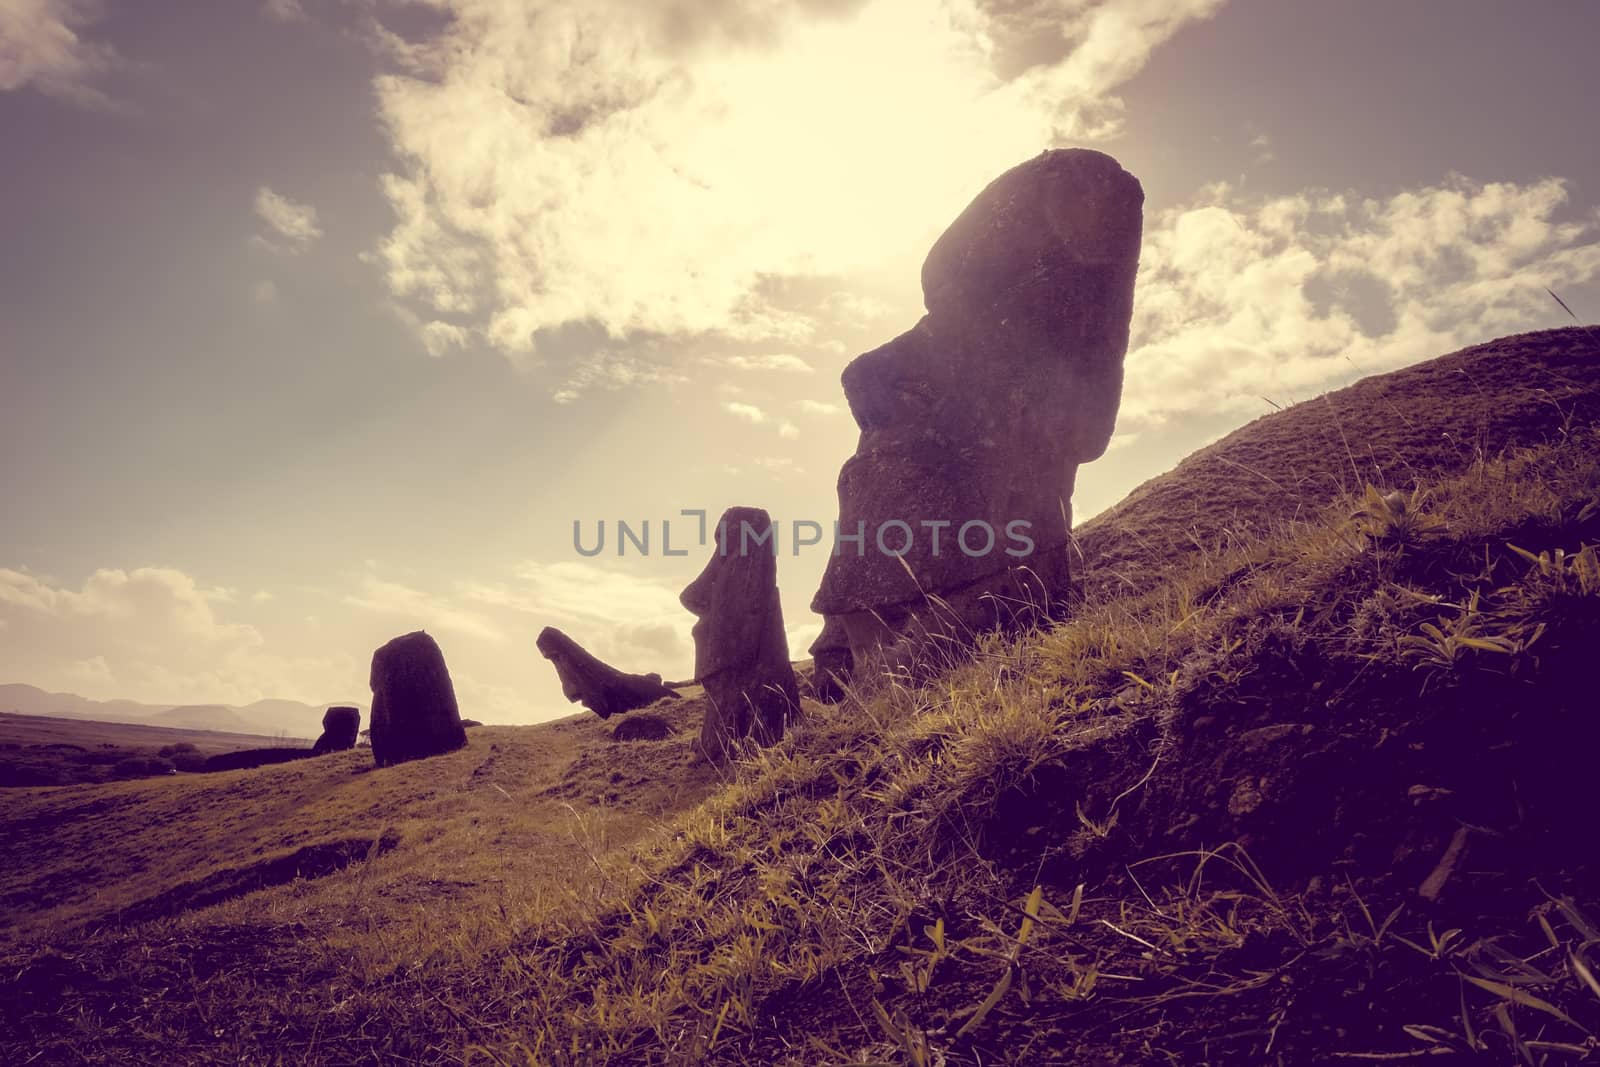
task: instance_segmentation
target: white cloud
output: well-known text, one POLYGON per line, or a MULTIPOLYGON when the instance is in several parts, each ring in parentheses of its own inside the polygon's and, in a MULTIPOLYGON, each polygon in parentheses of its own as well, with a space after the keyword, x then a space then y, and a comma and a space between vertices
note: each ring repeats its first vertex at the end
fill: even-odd
MULTIPOLYGON (((531 616, 541 624, 560 627, 591 652, 624 669, 670 673, 689 658, 689 644, 685 636, 694 621, 678 600, 679 591, 660 582, 582 560, 564 560, 551 563, 527 561, 515 568, 515 582, 459 584, 457 592, 465 601, 531 616)), ((674 525, 674 550, 696 550, 694 522, 674 525)), ((650 550, 658 554, 664 549, 660 525, 650 523, 650 550)), ((608 525, 607 536, 615 541, 616 531, 608 525)), ((643 531, 634 526, 635 536, 643 531)))
POLYGON ((810 338, 812 320, 783 297, 785 279, 905 275, 938 231, 984 183, 1048 143, 1112 131, 1118 106, 1110 93, 1140 69, 1156 46, 1217 7, 1220 0, 1041 0, 1030 7, 1062 31, 1059 54, 1018 72, 999 73, 995 35, 1004 19, 971 0, 780 0, 754 8, 736 4, 694 14, 648 0, 547 0, 523 5, 488 0, 432 0, 449 18, 439 37, 407 44, 405 71, 377 79, 379 106, 400 165, 383 186, 397 219, 376 256, 396 297, 417 305, 419 322, 449 314, 510 355, 540 351, 539 334, 572 324, 594 324, 610 338, 716 336, 791 343, 810 338))
POLYGON ((55 614, 64 596, 70 595, 54 588, 43 580, 27 572, 0 567, 0 603, 12 605, 55 614))
POLYGON ((726 357, 720 362, 732 368, 747 371, 788 371, 808 374, 813 372, 811 365, 798 356, 787 353, 775 353, 754 356, 734 355, 726 357))
POLYGON ((809 414, 824 416, 831 416, 841 414, 844 409, 839 405, 833 403, 804 399, 798 402, 799 409, 809 414))
POLYGON ((272 231, 274 236, 288 244, 280 246, 270 238, 264 242, 275 248, 298 252, 322 235, 315 208, 307 204, 301 204, 262 185, 258 190, 254 202, 255 212, 272 231))
POLYGON ((0 0, 0 92, 31 87, 45 94, 85 106, 112 107, 112 101, 92 83, 121 64, 119 58, 109 46, 85 40, 80 33, 103 17, 103 5, 95 0, 0 0))
POLYGON ((786 626, 787 643, 792 657, 804 658, 809 656, 809 647, 821 633, 823 623, 807 619, 807 621, 795 623, 786 626))
POLYGON ((504 642, 507 636, 482 614, 455 603, 451 597, 432 594, 369 574, 360 578, 358 592, 343 597, 345 603, 404 621, 419 628, 447 631, 495 642, 504 642))
POLYGON ((141 567, 130 571, 103 567, 90 574, 79 591, 57 586, 29 572, 0 567, 0 602, 53 616, 156 620, 187 638, 206 642, 259 644, 259 635, 249 626, 224 623, 216 618, 212 605, 233 599, 229 590, 201 587, 192 577, 177 569, 161 567, 141 567))
MULTIPOLYGON (((860 329, 874 326, 895 315, 895 310, 892 306, 877 298, 844 290, 838 290, 829 295, 823 303, 824 316, 831 324, 848 326, 860 329)), ((837 353, 845 350, 842 343, 835 340, 827 343, 823 346, 837 353)))
POLYGON ((552 397, 557 403, 571 403, 587 392, 597 389, 611 391, 643 384, 675 385, 688 381, 688 377, 663 360, 652 356, 649 352, 639 353, 605 349, 592 353, 586 360, 571 365, 566 369, 564 378, 552 397))
POLYGON ((620 627, 614 638, 618 643, 643 653, 637 657, 639 662, 653 662, 659 665, 666 663, 675 664, 682 661, 689 643, 684 640, 683 631, 691 627, 688 618, 684 615, 669 622, 630 624, 620 627))
POLYGON ((263 280, 256 283, 252 288, 252 299, 258 306, 269 307, 277 304, 280 298, 279 291, 274 281, 269 280, 263 280))
POLYGON ((509 686, 482 682, 473 675, 459 670, 452 670, 451 679, 462 717, 491 722, 526 722, 529 715, 527 694, 509 686))
POLYGON ((753 424, 761 424, 767 421, 767 415, 762 409, 755 405, 736 401, 724 402, 723 408, 730 414, 743 421, 753 424))
POLYGON ((771 474, 804 474, 804 468, 800 467, 792 458, 776 456, 772 457, 759 457, 753 460, 754 465, 771 474))
POLYGON ((423 324, 419 329, 420 336, 429 355, 439 359, 453 349, 460 349, 466 346, 468 339, 468 332, 460 326, 442 321, 436 320, 423 324))
POLYGON ((318 656, 284 656, 257 650, 204 661, 175 657, 166 662, 148 661, 131 668, 124 666, 115 668, 115 689, 108 694, 114 697, 129 697, 154 703, 216 703, 243 705, 265 698, 283 698, 315 705, 331 699, 365 699, 368 662, 341 652, 318 656))
MULTIPOLYGON (((579 560, 565 560, 552 563, 525 561, 514 570, 518 585, 463 584, 459 589, 466 599, 530 614, 543 614, 570 620, 598 620, 615 622, 645 620, 653 622, 686 614, 678 600, 678 592, 658 582, 579 560)), ((693 547, 694 523, 679 526, 682 542, 673 548, 693 547)), ((662 537, 659 524, 652 524, 651 533, 656 538, 662 537)), ((652 550, 661 551, 660 541, 652 541, 652 550)), ((616 534, 608 525, 608 536, 616 534)))
POLYGON ((111 683, 114 677, 113 671, 103 655, 96 655, 85 659, 74 661, 69 665, 69 673, 83 684, 93 687, 102 687, 111 683))
POLYGON ((1031 66, 1013 83, 1016 102, 1031 104, 1050 116, 1056 139, 1102 139, 1120 132, 1123 103, 1112 91, 1143 69, 1154 49, 1191 21, 1211 17, 1225 0, 1125 0, 1097 4, 1071 0, 1042 0, 1026 7, 995 5, 1004 14, 990 23, 990 48, 1010 17, 1024 10, 1035 27, 1054 27, 1068 48, 1060 60, 1031 66))
POLYGON ((262 11, 265 16, 272 20, 286 23, 307 20, 307 15, 299 0, 265 0, 262 6, 262 11))
POLYGON ((336 694, 351 695, 365 680, 364 670, 352 657, 338 653, 293 657, 271 652, 256 626, 225 616, 241 609, 227 589, 208 587, 181 570, 165 567, 97 568, 77 588, 25 570, 0 568, 0 623, 7 629, 7 655, 28 672, 27 680, 99 699, 127 698, 154 703, 247 703, 269 696, 316 702, 336 694))
POLYGON ((1600 219, 1561 221, 1566 188, 1555 178, 1524 185, 1454 180, 1376 200, 1313 190, 1273 199, 1248 199, 1224 185, 1206 190, 1196 202, 1147 219, 1119 431, 1133 431, 1184 414, 1257 415, 1264 394, 1280 404, 1304 399, 1362 375, 1389 370, 1537 323, 1550 304, 1544 289, 1600 280, 1600 219))
POLYGON ((1255 136, 1249 143, 1249 147, 1255 150, 1253 162, 1258 166, 1267 164, 1276 160, 1276 153, 1273 147, 1272 137, 1264 133, 1255 136))
POLYGON ((727 401, 722 404, 723 409, 735 418, 752 425, 771 425, 781 439, 794 440, 799 438, 800 431, 793 421, 786 418, 773 419, 766 411, 757 405, 740 401, 727 401))

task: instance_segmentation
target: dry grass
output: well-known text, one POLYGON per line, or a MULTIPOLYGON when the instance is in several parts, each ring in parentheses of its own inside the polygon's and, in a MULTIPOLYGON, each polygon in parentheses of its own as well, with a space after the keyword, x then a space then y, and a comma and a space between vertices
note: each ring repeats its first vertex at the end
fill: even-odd
POLYGON ((1119 593, 1142 590, 1193 552, 1214 552, 1251 541, 1277 524, 1309 521, 1337 496, 1360 495, 1364 485, 1406 491, 1459 473, 1506 450, 1541 443, 1600 418, 1600 380, 1594 373, 1600 350, 1592 331, 1570 328, 1500 338, 1400 372, 1364 379, 1353 386, 1257 419, 1183 461, 1175 469, 1140 486, 1123 501, 1075 530, 1082 553, 1091 566, 1090 592, 1119 593))
MULTIPOLYGON (((1248 528, 1231 526, 1256 491, 1213 480, 1148 487, 1083 539, 1106 549, 1072 620, 1043 632, 982 642, 970 659, 918 688, 884 680, 832 709, 813 705, 785 743, 735 767, 726 783, 689 761, 685 740, 611 747, 597 721, 475 730, 464 752, 378 773, 352 755, 215 777, 18 793, 0 835, 8 893, 37 904, 13 927, 1 998, 13 1062, 481 1062, 508 1064, 874 1063, 901 1064, 1400 1062, 1446 1053, 1468 1062, 1574 1063, 1598 1054, 1596 846, 1586 781, 1596 753, 1589 660, 1600 629, 1600 443, 1583 389, 1491 431, 1459 459, 1417 452, 1400 499, 1355 466, 1347 483, 1262 498, 1248 528), (154 923, 97 929, 96 919, 187 878, 317 841, 397 831, 399 846, 339 870, 154 923), (1163 498, 1198 532, 1191 539, 1160 522, 1163 498), (1167 551, 1135 556, 1127 546, 1161 535, 1167 551)), ((1575 358, 1555 334, 1550 364, 1575 358)))
MULTIPOLYGON (((0 892, 10 903, 5 939, 35 942, 61 938, 170 885, 321 841, 398 832, 408 847, 369 866, 363 887, 374 894, 415 895, 417 882, 435 886, 444 897, 478 887, 503 902, 503 885, 522 886, 549 872, 551 853, 566 853, 562 867, 584 856, 585 835, 600 832, 631 839, 656 815, 711 788, 712 778, 689 767, 687 739, 622 749, 639 760, 591 758, 608 750, 609 727, 576 717, 533 728, 488 727, 472 730, 468 749, 439 758, 375 772, 369 750, 359 749, 280 766, 65 788, 10 790, 5 835, 0 840, 0 892)), ((347 911, 349 901, 320 885, 300 890, 295 907, 347 911)), ((251 899, 251 912, 272 907, 270 899, 251 899)))

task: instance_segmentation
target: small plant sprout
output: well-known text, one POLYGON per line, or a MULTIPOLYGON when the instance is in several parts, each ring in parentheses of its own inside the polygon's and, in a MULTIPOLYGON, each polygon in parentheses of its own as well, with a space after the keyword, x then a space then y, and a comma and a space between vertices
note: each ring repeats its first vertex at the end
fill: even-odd
POLYGON ((1419 487, 1407 494, 1399 490, 1384 493, 1375 486, 1367 483, 1361 506, 1350 515, 1359 532, 1375 542, 1403 547, 1419 543, 1442 532, 1443 522, 1423 513, 1424 491, 1419 487))
POLYGON ((1508 542, 1507 547, 1531 564, 1540 577, 1552 583, 1559 594, 1586 596, 1600 595, 1600 556, 1593 545, 1589 545, 1570 555, 1563 549, 1533 553, 1508 542))
POLYGON ((1475 653, 1484 652, 1510 656, 1520 651, 1522 644, 1510 636, 1491 634, 1484 630, 1484 622, 1479 612, 1479 594, 1473 590, 1466 604, 1459 607, 1459 614, 1453 619, 1441 617, 1438 623, 1421 623, 1420 634, 1406 636, 1400 639, 1402 654, 1413 661, 1415 668, 1447 673, 1458 670, 1475 653))

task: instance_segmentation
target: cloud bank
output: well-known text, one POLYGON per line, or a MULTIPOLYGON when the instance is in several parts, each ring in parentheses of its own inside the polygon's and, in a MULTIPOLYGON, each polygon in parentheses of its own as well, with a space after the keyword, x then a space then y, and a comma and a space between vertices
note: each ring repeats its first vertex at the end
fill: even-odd
MULTIPOLYGON (((522 5, 482 0, 428 0, 444 28, 403 44, 406 63, 376 83, 382 119, 401 164, 382 186, 397 220, 376 254, 391 288, 422 324, 443 321, 529 364, 552 358, 543 337, 573 323, 597 326, 610 338, 715 336, 744 341, 802 344, 815 328, 806 308, 786 305, 775 282, 792 278, 846 279, 904 270, 922 256, 939 220, 947 220, 995 173, 1053 142, 1102 136, 1116 130, 1120 108, 1113 94, 1180 27, 1214 12, 1221 0, 1043 0, 1027 5, 987 5, 968 0, 793 0, 758 5, 658 3, 654 0, 550 0, 522 5), (1024 54, 1017 42, 1037 38, 1035 22, 1056 27, 1047 48, 1024 54)), ((569 396, 584 383, 557 384, 569 396)))
POLYGON ((97 568, 76 588, 26 570, 0 568, 0 621, 8 633, 8 650, 41 682, 100 699, 128 698, 155 703, 249 703, 267 696, 314 702, 358 691, 354 681, 365 678, 355 658, 349 655, 287 656, 272 652, 257 627, 223 617, 240 610, 239 599, 231 589, 204 586, 184 571, 169 567, 97 568))
POLYGON ((1568 193, 1562 180, 1484 184, 1459 178, 1377 200, 1317 190, 1266 199, 1247 198, 1227 186, 1210 187, 1195 202, 1147 220, 1119 431, 1132 433, 1182 415, 1259 415, 1263 396, 1282 405, 1369 374, 1390 370, 1520 329, 1554 308, 1547 292, 1600 279, 1600 217, 1562 219, 1568 193))
POLYGON ((110 107, 113 103, 94 83, 121 64, 116 52, 109 46, 84 39, 83 32, 103 16, 103 5, 93 0, 0 0, 0 92, 27 88, 83 106, 110 107))
POLYGON ((489 583, 460 583, 456 594, 465 602, 535 617, 541 624, 561 627, 593 653, 625 670, 669 672, 677 668, 686 671, 693 652, 685 637, 693 621, 678 601, 678 592, 656 580, 574 559, 546 563, 528 560, 515 567, 513 580, 489 583))

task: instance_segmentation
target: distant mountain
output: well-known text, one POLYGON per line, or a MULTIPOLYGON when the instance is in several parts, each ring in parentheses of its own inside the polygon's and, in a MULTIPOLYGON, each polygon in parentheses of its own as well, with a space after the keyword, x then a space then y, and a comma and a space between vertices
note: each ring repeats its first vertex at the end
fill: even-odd
POLYGON ((11 711, 31 715, 50 715, 67 718, 93 718, 105 721, 142 721, 151 715, 166 709, 166 706, 154 706, 123 700, 101 702, 66 693, 50 693, 31 685, 21 684, 0 684, 0 711, 11 711))
MULTIPOLYGON (((264 699, 242 707, 215 704, 193 705, 151 705, 128 700, 97 701, 71 693, 51 693, 29 684, 0 684, 0 711, 97 721, 129 723, 272 736, 315 738, 320 733, 322 717, 327 705, 311 705, 283 699, 264 699)), ((331 701, 359 706, 366 720, 366 706, 356 701, 331 701)))
POLYGON ((315 738, 321 733, 323 716, 327 707, 333 704, 347 704, 359 707, 362 712, 362 728, 368 726, 366 704, 343 700, 334 701, 321 705, 308 705, 289 700, 267 698, 236 709, 247 721, 283 723, 291 735, 315 738))
POLYGON ((285 732, 298 734, 302 731, 281 728, 264 731, 256 726, 254 720, 245 716, 237 709, 222 705, 187 705, 175 707, 152 715, 146 721, 152 725, 199 730, 209 730, 238 733, 265 733, 269 736, 285 732))

